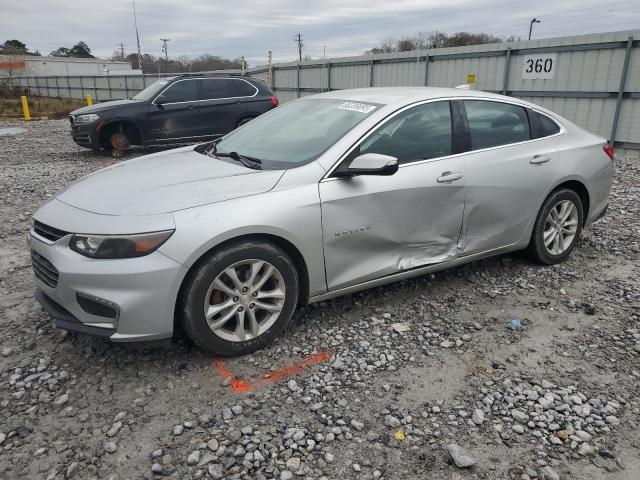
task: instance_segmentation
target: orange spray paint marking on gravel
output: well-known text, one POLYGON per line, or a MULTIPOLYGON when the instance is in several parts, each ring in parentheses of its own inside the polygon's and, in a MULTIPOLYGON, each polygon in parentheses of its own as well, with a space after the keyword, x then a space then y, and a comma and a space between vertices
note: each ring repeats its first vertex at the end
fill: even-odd
POLYGON ((323 352, 308 357, 302 361, 294 364, 292 366, 286 367, 264 374, 262 378, 258 378, 252 381, 237 378, 227 367, 223 361, 219 359, 213 359, 212 363, 216 368, 219 375, 226 380, 234 392, 239 393, 245 393, 253 390, 265 382, 275 383, 288 376, 299 374, 304 368, 320 362, 328 360, 332 354, 328 352, 323 352))

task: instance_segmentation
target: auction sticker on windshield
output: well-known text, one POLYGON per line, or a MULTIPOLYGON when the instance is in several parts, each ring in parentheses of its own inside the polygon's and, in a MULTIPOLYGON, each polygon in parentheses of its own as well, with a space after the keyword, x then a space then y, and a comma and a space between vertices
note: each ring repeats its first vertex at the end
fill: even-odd
POLYGON ((376 106, 363 103, 351 102, 345 102, 338 106, 338 108, 357 112, 364 113, 369 113, 377 108, 376 106))

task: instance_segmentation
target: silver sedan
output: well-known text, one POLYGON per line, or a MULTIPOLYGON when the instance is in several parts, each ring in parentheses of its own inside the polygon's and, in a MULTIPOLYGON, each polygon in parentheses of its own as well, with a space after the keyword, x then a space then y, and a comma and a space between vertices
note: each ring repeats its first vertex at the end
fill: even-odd
POLYGON ((520 100, 476 91, 433 88, 372 88, 331 92, 299 99, 265 114, 217 141, 149 155, 98 171, 71 184, 36 211, 30 237, 32 262, 37 286, 37 298, 61 328, 108 337, 114 342, 154 340, 171 337, 178 324, 200 346, 219 355, 242 355, 267 345, 287 326, 297 306, 420 275, 497 254, 526 249, 534 261, 550 265, 566 259, 578 241, 582 228, 605 213, 613 174, 614 152, 604 139, 587 132, 550 111, 520 100))

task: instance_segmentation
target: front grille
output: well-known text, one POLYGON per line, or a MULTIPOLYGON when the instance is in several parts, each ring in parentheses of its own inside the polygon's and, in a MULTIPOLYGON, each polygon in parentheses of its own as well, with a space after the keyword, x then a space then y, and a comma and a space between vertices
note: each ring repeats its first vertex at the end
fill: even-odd
POLYGON ((32 266, 35 276, 45 284, 52 288, 56 288, 59 276, 59 271, 45 258, 32 250, 31 252, 32 266))
POLYGON ((59 240, 70 233, 50 226, 49 226, 35 220, 33 228, 35 233, 42 237, 55 242, 59 240))

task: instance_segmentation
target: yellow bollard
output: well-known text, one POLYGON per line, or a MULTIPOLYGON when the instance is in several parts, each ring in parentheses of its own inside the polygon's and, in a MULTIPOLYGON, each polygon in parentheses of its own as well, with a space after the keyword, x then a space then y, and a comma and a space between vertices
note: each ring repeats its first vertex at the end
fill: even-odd
POLYGON ((27 96, 21 96, 22 108, 23 108, 24 118, 25 121, 29 121, 31 119, 30 114, 27 98, 27 96))
POLYGON ((93 100, 91 95, 87 95, 86 97, 87 105, 89 106, 93 105, 93 100))

